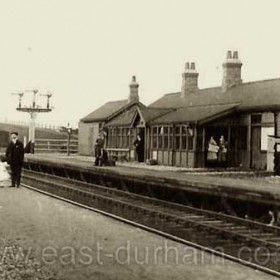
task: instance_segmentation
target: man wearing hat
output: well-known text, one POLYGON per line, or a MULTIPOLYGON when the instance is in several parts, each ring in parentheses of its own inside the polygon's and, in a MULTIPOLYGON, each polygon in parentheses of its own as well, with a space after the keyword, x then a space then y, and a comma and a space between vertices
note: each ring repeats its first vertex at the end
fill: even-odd
POLYGON ((10 165, 11 169, 11 179, 12 183, 11 187, 19 187, 20 183, 22 166, 23 165, 24 153, 24 149, 23 144, 22 142, 18 140, 18 134, 17 132, 13 132, 11 133, 10 134, 10 138, 11 140, 6 150, 6 155, 7 163, 10 165))

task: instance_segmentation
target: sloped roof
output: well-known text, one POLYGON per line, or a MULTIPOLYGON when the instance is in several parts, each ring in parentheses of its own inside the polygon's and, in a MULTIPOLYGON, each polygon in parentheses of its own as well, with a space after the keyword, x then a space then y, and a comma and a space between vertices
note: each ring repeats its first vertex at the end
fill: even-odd
POLYGON ((138 111, 140 113, 146 123, 173 110, 168 109, 156 108, 148 108, 142 104, 138 103, 131 106, 129 108, 125 108, 122 110, 105 125, 108 126, 131 126, 134 119, 138 111))
POLYGON ((223 109, 230 111, 233 107, 235 111, 242 111, 247 110, 251 111, 255 110, 262 111, 260 110, 280 109, 280 79, 267 80, 245 83, 233 87, 222 93, 221 87, 216 87, 197 90, 184 98, 181 97, 181 92, 167 94, 151 104, 147 107, 139 102, 128 104, 126 100, 113 101, 105 104, 85 117, 81 121, 85 122, 102 121, 109 121, 108 125, 130 125, 135 115, 137 104, 146 123, 152 121, 153 123, 166 122, 195 121, 201 121, 201 117, 208 118, 212 115, 223 113, 223 109), (186 108, 183 110, 178 110, 181 108, 186 108))
POLYGON ((149 108, 179 108, 189 106, 214 105, 234 103, 240 103, 236 110, 253 109, 261 107, 265 109, 265 108, 278 106, 280 109, 280 79, 273 79, 271 80, 267 80, 245 83, 239 85, 231 88, 224 92, 222 92, 221 87, 216 87, 198 90, 189 94, 186 98, 182 98, 180 92, 165 95, 150 105, 149 108))
POLYGON ((151 108, 147 107, 145 108, 140 110, 140 112, 142 115, 146 123, 152 121, 152 120, 164 115, 168 113, 173 111, 173 109, 167 108, 151 108))
POLYGON ((230 113, 234 111, 238 104, 226 104, 222 105, 218 105, 196 106, 191 106, 180 108, 176 110, 162 116, 152 121, 152 124, 182 123, 185 122, 200 122, 212 120, 230 113))
POLYGON ((92 112, 82 119, 80 120, 83 122, 103 121, 107 120, 109 117, 118 111, 126 105, 128 104, 127 98, 126 100, 122 100, 109 102, 106 103, 102 106, 92 112))
POLYGON ((123 110, 116 116, 111 119, 106 125, 107 126, 130 126, 134 118, 137 111, 137 106, 136 104, 124 110, 123 110))

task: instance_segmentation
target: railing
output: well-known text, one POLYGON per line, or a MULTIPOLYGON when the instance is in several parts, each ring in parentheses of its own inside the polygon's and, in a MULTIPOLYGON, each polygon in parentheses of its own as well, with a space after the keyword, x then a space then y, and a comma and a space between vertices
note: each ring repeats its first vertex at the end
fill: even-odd
MULTIPOLYGON (((63 154, 63 153, 67 154, 68 152, 68 139, 36 139, 35 142, 35 153, 59 153, 63 154)), ((69 146, 69 152, 70 154, 74 154, 78 153, 78 140, 76 139, 70 139, 69 146)))

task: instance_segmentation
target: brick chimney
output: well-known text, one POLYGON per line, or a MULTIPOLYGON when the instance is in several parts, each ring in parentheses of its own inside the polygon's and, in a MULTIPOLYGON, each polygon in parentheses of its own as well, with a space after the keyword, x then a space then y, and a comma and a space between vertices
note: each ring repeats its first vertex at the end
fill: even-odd
POLYGON ((198 90, 198 74, 195 68, 195 63, 193 62, 190 64, 188 61, 185 65, 185 69, 183 73, 182 74, 182 84, 181 97, 183 98, 187 97, 187 95, 194 91, 198 90))
POLYGON ((228 90, 230 88, 234 86, 238 85, 242 83, 241 74, 241 70, 242 64, 238 57, 238 53, 237 51, 231 52, 233 51, 228 51, 226 60, 223 64, 223 72, 222 91, 224 92, 228 90))
POLYGON ((132 80, 129 86, 130 88, 130 93, 128 99, 128 103, 132 102, 139 101, 138 89, 139 85, 136 80, 136 77, 134 76, 132 76, 132 80))

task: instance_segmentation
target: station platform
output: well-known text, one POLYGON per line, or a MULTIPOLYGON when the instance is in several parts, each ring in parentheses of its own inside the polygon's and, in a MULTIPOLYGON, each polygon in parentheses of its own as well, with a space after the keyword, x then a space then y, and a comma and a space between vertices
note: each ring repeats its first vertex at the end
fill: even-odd
POLYGON ((241 265, 164 238, 99 214, 22 187, 18 188, 0 188, 0 254, 1 258, 0 271, 0 279, 6 273, 13 273, 13 277, 2 279, 22 279, 83 280, 92 279, 113 280, 148 279, 155 280, 160 279, 165 280, 212 279, 219 280, 223 279, 234 280, 244 279, 251 280, 273 280, 277 278, 241 265), (6 250, 7 246, 12 249, 14 253, 21 250, 25 255, 27 262, 25 271, 24 266, 13 261, 11 256, 7 257, 6 250), (32 277, 32 273, 37 270, 32 268, 35 261, 40 271, 45 271, 45 276, 40 278, 32 277))
POLYGON ((230 171, 216 172, 198 169, 189 169, 160 166, 151 166, 143 164, 133 163, 120 163, 113 167, 97 167, 93 166, 94 159, 89 157, 77 156, 45 155, 40 155, 26 155, 25 160, 28 162, 36 162, 49 164, 62 167, 69 167, 89 172, 98 172, 105 175, 108 174, 121 177, 132 178, 135 180, 141 180, 148 183, 156 183, 168 188, 212 195, 228 198, 261 203, 277 206, 280 206, 280 178, 267 173, 266 176, 254 176, 254 173, 249 171, 230 171))

